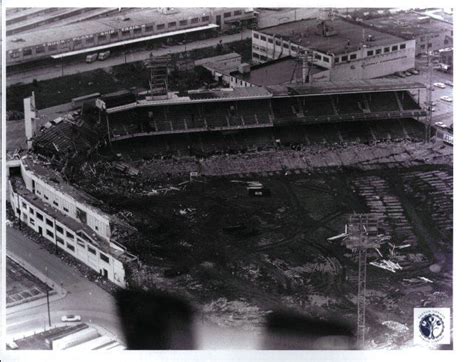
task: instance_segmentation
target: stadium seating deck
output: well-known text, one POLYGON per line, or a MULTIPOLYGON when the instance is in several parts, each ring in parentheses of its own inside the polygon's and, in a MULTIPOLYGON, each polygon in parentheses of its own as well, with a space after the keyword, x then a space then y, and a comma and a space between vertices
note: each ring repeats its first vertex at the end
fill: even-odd
POLYGON ((403 110, 418 110, 421 108, 420 107, 415 101, 409 92, 397 92, 398 99, 399 99, 402 106, 403 110))
POLYGON ((400 111, 396 97, 394 92, 381 92, 379 93, 370 93, 366 95, 369 103, 370 109, 373 112, 396 111, 400 111))

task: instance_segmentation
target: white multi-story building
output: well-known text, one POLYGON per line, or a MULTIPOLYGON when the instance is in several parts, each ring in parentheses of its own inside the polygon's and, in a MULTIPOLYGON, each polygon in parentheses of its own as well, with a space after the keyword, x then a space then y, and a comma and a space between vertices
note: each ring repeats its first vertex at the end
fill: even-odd
POLYGON ((90 196, 66 183, 57 173, 47 167, 40 161, 30 156, 24 156, 19 160, 9 161, 8 167, 9 179, 8 199, 16 216, 23 223, 54 244, 119 286, 125 287, 125 264, 137 261, 137 257, 127 252, 125 247, 114 240, 113 233, 115 225, 113 218, 92 205, 96 200, 90 196))
POLYGON ((415 40, 407 40, 395 35, 385 33, 356 22, 338 18, 334 20, 322 20, 312 19, 289 23, 252 32, 252 58, 254 63, 262 63, 288 56, 297 57, 330 71, 329 81, 371 79, 410 69, 415 67, 415 40))

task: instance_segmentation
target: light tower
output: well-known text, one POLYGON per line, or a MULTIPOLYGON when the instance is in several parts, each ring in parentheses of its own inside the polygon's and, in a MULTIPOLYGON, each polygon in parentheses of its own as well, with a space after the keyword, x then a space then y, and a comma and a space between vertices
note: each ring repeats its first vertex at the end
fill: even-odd
POLYGON ((347 247, 353 251, 358 253, 358 285, 357 308, 357 341, 360 349, 364 349, 366 328, 365 318, 366 306, 366 282, 367 250, 370 248, 376 248, 380 246, 380 242, 378 236, 379 217, 372 214, 355 214, 350 216, 348 228, 347 232, 348 236, 344 241, 347 247))

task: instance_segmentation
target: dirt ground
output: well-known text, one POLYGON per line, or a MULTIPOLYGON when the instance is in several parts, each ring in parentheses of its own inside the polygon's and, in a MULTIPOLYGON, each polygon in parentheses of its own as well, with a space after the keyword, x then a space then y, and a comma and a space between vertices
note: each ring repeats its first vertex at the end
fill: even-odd
MULTIPOLYGON (((355 324, 357 285, 357 256, 339 242, 328 242, 327 238, 342 233, 351 213, 382 212, 382 232, 393 237, 390 241, 397 246, 410 244, 406 249, 397 249, 392 255, 387 241, 380 249, 384 258, 399 263, 403 268, 395 273, 368 265, 367 306, 368 339, 373 341, 374 346, 408 344, 412 338, 411 332, 412 308, 424 306, 451 306, 452 244, 452 195, 452 173, 448 166, 419 166, 410 168, 362 171, 329 168, 316 172, 284 174, 252 178, 244 177, 207 177, 188 184, 184 188, 166 193, 107 199, 108 204, 127 218, 145 237, 138 242, 128 245, 131 252, 139 256, 145 266, 135 272, 133 279, 138 285, 169 290, 184 294, 203 309, 207 318, 219 324, 250 328, 257 327, 269 310, 285 308, 324 318, 338 318, 355 324), (253 197, 248 194, 244 181, 260 181, 272 194, 267 197, 253 197), (440 210, 429 196, 435 191, 439 193, 437 202, 446 206, 440 210), (441 266, 441 271, 433 274, 428 267, 436 262, 441 266), (431 282, 423 281, 418 277, 427 277, 431 282), (442 224, 436 218, 448 221, 442 224)), ((368 261, 380 261, 381 257, 372 249, 368 261)))

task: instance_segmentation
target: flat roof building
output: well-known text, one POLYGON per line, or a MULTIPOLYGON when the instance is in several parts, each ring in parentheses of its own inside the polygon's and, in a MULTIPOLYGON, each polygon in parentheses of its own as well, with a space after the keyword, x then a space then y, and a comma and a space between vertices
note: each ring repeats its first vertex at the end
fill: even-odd
POLYGON ((252 32, 252 58, 255 63, 261 63, 287 56, 298 57, 318 66, 330 70, 330 81, 351 80, 375 78, 401 71, 405 71, 415 67, 415 41, 405 39, 400 36, 383 32, 360 23, 339 18, 326 21, 313 19, 285 24, 252 32))
POLYGON ((445 48, 452 45, 453 29, 453 24, 447 21, 440 20, 435 17, 414 12, 407 12, 390 16, 375 18, 363 22, 372 29, 376 29, 385 32, 398 36, 404 39, 416 40, 416 55, 445 48))

